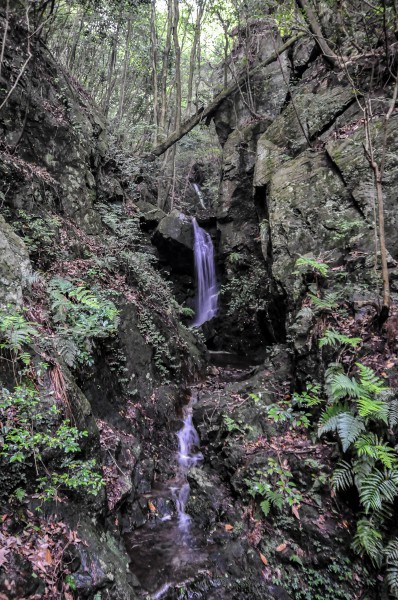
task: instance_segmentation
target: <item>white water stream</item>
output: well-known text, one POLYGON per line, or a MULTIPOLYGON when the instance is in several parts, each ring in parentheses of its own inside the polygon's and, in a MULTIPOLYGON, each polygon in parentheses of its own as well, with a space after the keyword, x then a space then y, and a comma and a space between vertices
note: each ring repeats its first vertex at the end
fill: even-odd
POLYGON ((187 474, 190 468, 203 459, 203 455, 196 450, 200 443, 198 434, 192 423, 192 409, 194 401, 192 396, 190 401, 183 411, 183 426, 177 433, 179 447, 177 457, 179 472, 179 478, 182 483, 179 489, 175 487, 172 488, 176 503, 176 507, 178 518, 179 529, 185 534, 189 533, 189 529, 191 520, 189 515, 184 511, 189 498, 190 488, 187 478, 187 474))
POLYGON ((197 284, 196 307, 196 312, 192 326, 197 327, 216 316, 218 307, 218 291, 216 279, 213 243, 209 234, 199 226, 195 218, 192 219, 194 234, 194 252, 196 279, 197 284))

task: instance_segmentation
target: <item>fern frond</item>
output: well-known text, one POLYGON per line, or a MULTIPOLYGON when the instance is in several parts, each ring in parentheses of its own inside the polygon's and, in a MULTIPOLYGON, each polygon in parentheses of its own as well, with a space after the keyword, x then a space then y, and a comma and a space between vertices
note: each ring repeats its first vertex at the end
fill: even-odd
POLYGON ((59 336, 56 340, 56 348, 58 352, 65 362, 69 367, 75 367, 76 359, 79 353, 79 350, 77 346, 71 338, 72 337, 65 337, 59 336))
POLYGON ((386 562, 387 567, 386 571, 387 575, 387 582, 395 596, 397 595, 398 591, 398 539, 396 538, 388 543, 384 551, 386 562))
POLYGON ((341 296, 339 293, 333 292, 327 292, 323 298, 319 298, 315 295, 310 293, 309 297, 316 310, 320 312, 325 311, 332 310, 336 308, 339 300, 341 296))
POLYGON ((335 405, 328 406, 323 412, 320 417, 318 432, 319 437, 324 434, 333 431, 337 431, 338 421, 339 415, 348 411, 347 405, 337 404, 333 404, 335 405))
POLYGON ((373 419, 380 420, 387 424, 388 424, 388 404, 381 400, 376 399, 368 396, 362 396, 357 398, 356 402, 358 409, 359 415, 363 417, 369 417, 373 419))
POLYGON ((352 545, 354 550, 361 555, 366 554, 368 555, 374 565, 380 567, 383 559, 383 553, 382 536, 380 532, 376 529, 371 521, 367 519, 361 519, 357 525, 357 530, 352 545))
POLYGON ((343 373, 335 373, 329 377, 327 382, 330 390, 331 396, 332 401, 340 400, 347 397, 354 398, 358 398, 362 395, 362 391, 361 387, 357 381, 353 378, 349 377, 343 373))
POLYGON ((391 471, 387 471, 384 473, 376 469, 375 469, 360 482, 359 493, 360 500, 364 507, 367 514, 370 510, 380 510, 384 502, 392 503, 397 495, 398 493, 398 489, 396 484, 391 476, 391 471))
POLYGON ((344 412, 346 413, 341 413, 338 417, 337 429, 342 445, 343 452, 346 452, 350 446, 359 436, 361 432, 365 429, 365 425, 362 419, 356 416, 349 412, 344 412))
POLYGON ((358 362, 355 364, 358 368, 360 375, 360 383, 363 389, 370 394, 379 394, 384 391, 388 390, 388 388, 383 380, 377 376, 373 369, 362 364, 358 362))
POLYGON ((364 433, 355 441, 355 447, 359 456, 368 456, 376 460, 379 460, 386 468, 391 469, 398 463, 398 456, 394 449, 373 433, 364 433))
POLYGON ((333 472, 332 479, 332 487, 335 491, 344 490, 349 488, 353 486, 354 482, 353 473, 351 464, 350 464, 345 461, 340 461, 336 467, 333 472))
POLYGON ((323 336, 319 341, 319 347, 321 348, 327 345, 334 347, 341 345, 346 345, 355 348, 362 342, 362 338, 352 338, 338 332, 331 328, 326 330, 323 336))
POLYGON ((394 427, 398 422, 398 399, 394 399, 389 403, 388 410, 388 415, 389 423, 390 427, 394 427))

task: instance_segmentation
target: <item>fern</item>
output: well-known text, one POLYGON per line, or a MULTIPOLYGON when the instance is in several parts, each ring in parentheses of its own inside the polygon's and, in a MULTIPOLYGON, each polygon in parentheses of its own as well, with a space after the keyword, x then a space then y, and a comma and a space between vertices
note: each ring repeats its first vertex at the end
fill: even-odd
POLYGON ((380 420, 387 424, 388 424, 388 405, 384 401, 375 399, 367 396, 360 396, 356 401, 358 409, 359 415, 362 417, 370 417, 375 420, 380 420))
POLYGON ((383 555, 382 534, 376 529, 371 521, 367 519, 361 519, 357 525, 357 530, 352 545, 354 550, 360 555, 367 554, 375 566, 380 567, 382 562, 383 555))
POLYGON ((315 295, 310 293, 309 296, 313 305, 317 311, 321 312, 324 311, 331 311, 336 308, 337 308, 338 304, 338 300, 340 299, 340 294, 335 292, 327 292, 323 298, 319 298, 315 295))
POLYGON ((397 495, 398 491, 396 478, 391 470, 383 472, 377 469, 375 469, 360 482, 359 493, 360 500, 365 509, 366 514, 371 510, 380 510, 384 502, 392 503, 397 495))
POLYGON ((362 342, 362 338, 356 337, 349 337, 345 335, 338 332, 331 328, 331 329, 326 330, 323 336, 319 341, 319 347, 321 348, 328 345, 329 346, 335 347, 339 345, 346 345, 355 348, 362 342))
POLYGON ((358 368, 360 375, 360 379, 361 387, 369 394, 379 394, 383 392, 388 390, 388 388, 385 384, 383 380, 379 378, 371 368, 357 362, 356 365, 358 368))
POLYGON ((374 433, 364 433, 355 441, 355 446, 358 456, 368 456, 372 458, 376 461, 380 461, 385 468, 392 469, 397 465, 398 456, 394 449, 386 444, 374 433))
POLYGON ((339 373, 333 373, 327 378, 327 382, 331 395, 333 401, 340 400, 348 397, 353 398, 359 398, 362 394, 362 390, 360 384, 353 378, 348 377, 348 376, 341 372, 339 373))
POLYGON ((328 276, 329 267, 327 264, 319 262, 315 259, 310 257, 302 256, 296 260, 295 267, 303 267, 307 270, 311 269, 312 270, 318 273, 324 277, 328 276))
POLYGON ((349 488, 353 486, 354 482, 352 466, 348 463, 344 461, 340 461, 335 469, 334 469, 332 477, 332 486, 335 491, 344 490, 349 488))
POLYGON ((351 445, 359 436, 361 432, 365 429, 365 425, 362 419, 355 416, 351 413, 343 413, 338 416, 338 420, 337 429, 342 445, 343 452, 347 451, 351 445))
POLYGON ((87 289, 83 286, 79 286, 69 292, 69 298, 76 298, 77 301, 86 306, 92 309, 96 310, 100 310, 100 303, 98 299, 91 291, 87 289))
POLYGON ((56 340, 56 348, 59 353, 69 367, 74 367, 76 363, 79 353, 79 349, 73 340, 69 337, 68 338, 62 337, 58 337, 56 340))
POLYGON ((384 550, 384 554, 386 559, 387 570, 387 582, 396 597, 398 593, 398 539, 395 538, 389 542, 384 550))
MULTIPOLYGON (((20 311, 14 311, 11 313, 0 312, 0 348, 5 348, 10 350, 15 354, 20 352, 24 344, 30 343, 38 334, 35 324, 26 320, 20 311)), ((10 305, 7 309, 11 309, 10 305)))
POLYGON ((389 403, 388 408, 388 418, 390 427, 394 427, 398 422, 398 399, 394 399, 389 403))
POLYGON ((329 407, 322 413, 320 420, 320 425, 318 429, 318 435, 321 436, 329 432, 337 432, 341 441, 343 452, 346 452, 350 446, 359 436, 365 429, 365 425, 364 420, 350 412, 346 405, 337 404, 329 407))

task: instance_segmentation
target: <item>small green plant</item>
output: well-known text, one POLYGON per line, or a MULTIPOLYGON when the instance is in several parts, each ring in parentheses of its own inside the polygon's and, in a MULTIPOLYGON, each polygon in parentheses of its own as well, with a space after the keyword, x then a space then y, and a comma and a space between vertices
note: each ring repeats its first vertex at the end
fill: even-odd
POLYGON ((326 292, 323 298, 319 298, 317 295, 310 293, 308 295, 314 308, 316 313, 330 312, 337 309, 339 301, 341 298, 341 294, 338 292, 326 292))
POLYGON ((223 413, 223 420, 225 424, 227 431, 230 432, 238 431, 241 433, 245 433, 244 429, 233 419, 227 415, 223 413))
MULTIPOLYGON (((80 431, 67 420, 59 421, 59 411, 55 405, 49 404, 48 400, 40 397, 36 389, 21 384, 12 392, 4 388, 0 389, 0 439, 1 443, 0 460, 6 464, 18 463, 27 469, 33 464, 36 474, 37 486, 34 490, 42 500, 55 499, 62 490, 71 489, 84 490, 91 494, 96 495, 103 485, 103 479, 97 471, 95 460, 80 460, 75 457, 80 451, 79 441, 89 434, 85 431, 80 431)), ((26 491, 18 486, 14 493, 15 497, 22 500, 26 491)))
POLYGON ((21 310, 16 310, 13 306, 7 305, 7 312, 0 311, 0 349, 6 349, 10 351, 14 359, 21 358, 27 365, 30 361, 25 354, 21 352, 24 345, 30 343, 34 337, 38 336, 38 332, 34 323, 26 320, 21 310))
POLYGON ((298 506, 303 498, 292 480, 292 475, 286 460, 282 465, 272 458, 268 458, 268 468, 256 471, 256 478, 245 480, 245 482, 248 487, 248 493, 254 497, 260 497, 260 507, 265 516, 268 516, 272 506, 281 512, 285 504, 290 507, 298 506))
POLYGON ((307 272, 309 271, 314 273, 320 275, 325 278, 328 276, 329 269, 329 265, 325 263, 320 262, 314 258, 307 256, 301 256, 296 260, 295 267, 299 267, 299 270, 295 272, 296 274, 302 272, 307 272))
POLYGON ((339 346, 349 346, 356 349, 358 345, 362 342, 362 338, 358 337, 350 337, 345 335, 338 332, 332 328, 330 328, 325 331, 323 336, 319 339, 319 347, 322 348, 325 346, 330 346, 334 347, 339 346))
POLYGON ((393 539, 386 542, 383 533, 386 522, 393 516, 393 506, 398 494, 398 452, 389 442, 388 433, 397 422, 397 399, 389 397, 391 392, 380 377, 369 367, 360 363, 355 363, 358 371, 355 377, 348 377, 340 364, 332 365, 326 373, 327 404, 321 415, 318 432, 320 436, 332 432, 336 433, 341 444, 342 452, 348 456, 339 461, 332 474, 332 485, 335 491, 344 490, 352 487, 356 487, 363 513, 357 524, 357 529, 353 542, 353 549, 361 555, 366 554, 376 567, 380 567, 384 564, 387 569, 387 579, 393 592, 398 591, 398 553, 394 550, 398 545, 398 540, 393 539))
POLYGON ((50 307, 56 327, 56 348, 67 364, 72 367, 77 364, 92 364, 92 341, 97 338, 103 338, 115 333, 119 322, 118 310, 112 301, 104 297, 103 293, 95 292, 84 285, 75 286, 71 281, 60 278, 55 278, 50 281, 49 286, 50 307))

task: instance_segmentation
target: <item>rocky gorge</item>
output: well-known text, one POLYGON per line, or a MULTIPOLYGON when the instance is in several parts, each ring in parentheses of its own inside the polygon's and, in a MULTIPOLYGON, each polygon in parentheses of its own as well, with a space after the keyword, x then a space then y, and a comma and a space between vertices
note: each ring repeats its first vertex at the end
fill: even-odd
MULTIPOLYGON (((381 402, 390 416, 396 411, 398 254, 397 219, 398 162, 398 114, 394 105, 386 120, 386 107, 396 95, 389 73, 396 63, 396 42, 391 45, 389 66, 367 60, 338 69, 326 61, 314 36, 301 37, 268 65, 261 66, 284 41, 275 24, 254 21, 245 34, 253 47, 254 75, 213 109, 210 117, 222 149, 219 194, 209 205, 190 204, 183 212, 177 207, 167 213, 158 205, 158 162, 149 154, 138 156, 122 151, 104 116, 81 85, 56 60, 44 42, 36 38, 26 70, 0 112, 0 310, 1 454, 0 599, 194 599, 211 600, 396 598, 397 588, 391 585, 392 553, 382 562, 352 545, 360 523, 377 512, 372 503, 361 505, 361 491, 351 480, 339 490, 333 482, 337 462, 355 460, 354 443, 381 402), (192 326, 195 290, 193 217, 212 237, 220 291, 218 315, 196 328, 192 326), (374 267, 381 243, 375 248, 375 210, 377 191, 366 148, 370 135, 376 160, 382 160, 386 249, 391 299, 388 318, 380 318, 380 272, 374 267), (177 432, 181 430, 187 405, 192 406, 192 425, 199 436, 192 451, 203 456, 183 474, 191 490, 183 505, 191 520, 188 537, 179 530, 175 490, 180 484, 177 432), (345 438, 337 425, 322 432, 323 414, 332 404, 329 390, 334 372, 346 376, 352 385, 338 400, 352 420, 345 438), (361 99, 351 83, 352 69, 365 87, 373 74, 373 117, 365 128, 361 99), (367 413, 349 413, 348 405, 363 396, 374 403, 367 413), (362 393, 351 390, 360 380, 362 393), (374 396, 389 389, 385 399, 374 396)), ((0 103, 20 70, 27 30, 16 12, 2 59, 0 103)), ((370 429, 393 466, 397 420, 384 417, 370 429)), ((387 547, 396 539, 396 496, 386 494, 389 511, 379 528, 387 547)), ((5 30, 6 11, 0 6, 1 28, 5 30)), ((233 49, 237 58, 244 51, 238 42, 233 49)), ((333 37, 327 11, 324 26, 333 37)))

